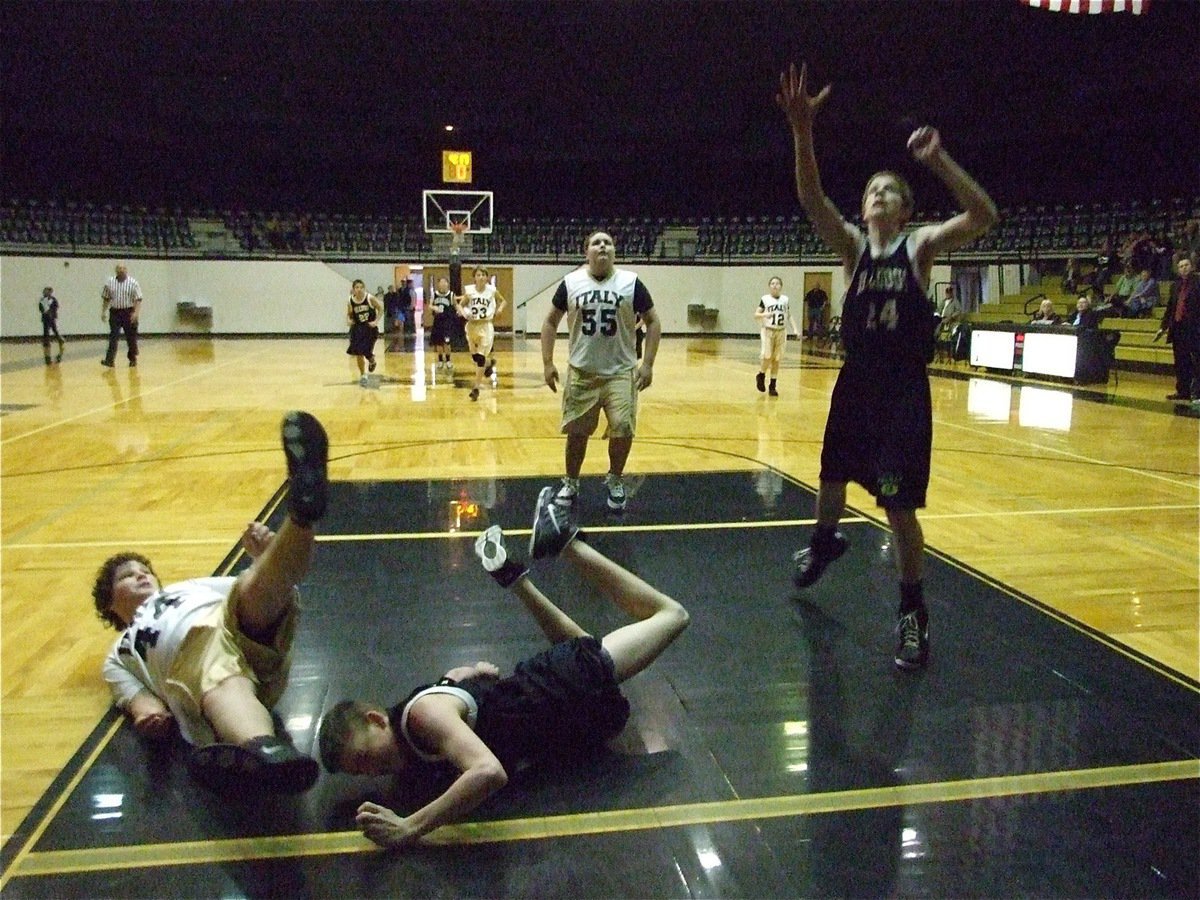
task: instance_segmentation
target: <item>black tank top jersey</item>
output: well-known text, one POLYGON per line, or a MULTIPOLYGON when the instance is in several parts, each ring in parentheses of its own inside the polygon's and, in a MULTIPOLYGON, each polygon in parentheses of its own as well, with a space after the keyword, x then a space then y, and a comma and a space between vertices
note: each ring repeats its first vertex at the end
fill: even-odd
POLYGON ((351 314, 355 322, 362 324, 370 324, 376 322, 376 311, 374 307, 366 298, 360 303, 355 301, 352 295, 350 299, 351 314))
POLYGON ((453 310, 453 295, 450 291, 444 294, 434 291, 433 295, 430 302, 430 306, 435 316, 443 316, 452 314, 453 310))
POLYGON ((853 273, 843 306, 841 331, 848 363, 888 371, 910 371, 924 368, 932 359, 934 348, 934 310, 915 274, 909 252, 909 241, 906 235, 889 254, 877 259, 872 258, 869 243, 865 246, 853 273))

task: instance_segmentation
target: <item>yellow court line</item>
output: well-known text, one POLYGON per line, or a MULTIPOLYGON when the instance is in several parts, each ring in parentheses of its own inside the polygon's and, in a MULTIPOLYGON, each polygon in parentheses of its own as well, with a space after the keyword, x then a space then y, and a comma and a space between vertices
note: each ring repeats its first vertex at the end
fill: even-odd
MULTIPOLYGON (((615 533, 689 531, 790 527, 815 525, 816 519, 795 519, 791 520, 723 522, 713 523, 673 523, 634 525, 587 526, 583 529, 588 533, 615 533)), ((474 538, 481 532, 464 530, 457 532, 379 533, 369 534, 319 535, 315 538, 319 542, 334 542, 424 540, 442 538, 451 539, 474 538)), ((839 523, 867 523, 872 521, 864 517, 845 516, 839 523)), ((527 535, 532 532, 529 528, 505 529, 505 535, 527 535)))
POLYGON ((96 760, 111 740, 123 722, 123 715, 114 720, 111 726, 74 775, 62 789, 58 797, 47 810, 35 829, 25 841, 7 869, 0 874, 0 893, 10 877, 19 871, 25 862, 33 852, 31 848, 37 843, 68 799, 89 771, 96 760))
MULTIPOLYGON (((933 513, 922 511, 922 520, 949 520, 1038 516, 1112 514, 1139 512, 1184 511, 1200 509, 1198 504, 1165 504, 1133 506, 1090 507, 955 513, 933 513)), ((655 532, 798 527, 816 525, 816 518, 801 519, 702 523, 698 522, 633 525, 587 526, 586 531, 593 533, 655 532)), ((6 543, 5 550, 41 550, 125 547, 134 542, 140 547, 199 546, 229 546, 229 538, 172 539, 6 543)), ((455 532, 388 532, 368 534, 316 535, 317 542, 396 541, 406 540, 457 539, 477 536, 480 532, 466 530, 455 532)), ((886 527, 883 523, 867 516, 847 516, 839 519, 839 524, 871 523, 886 527)), ((528 535, 532 529, 506 529, 506 533, 514 535, 528 535)))
MULTIPOLYGON (((445 846, 533 840, 777 818, 923 804, 944 803, 1156 783, 1200 778, 1200 759, 1027 774, 824 793, 713 802, 462 824, 442 827, 422 842, 445 846)), ((379 849, 355 831, 342 832, 51 851, 30 854, 12 866, 18 878, 97 871, 367 852, 379 849)))

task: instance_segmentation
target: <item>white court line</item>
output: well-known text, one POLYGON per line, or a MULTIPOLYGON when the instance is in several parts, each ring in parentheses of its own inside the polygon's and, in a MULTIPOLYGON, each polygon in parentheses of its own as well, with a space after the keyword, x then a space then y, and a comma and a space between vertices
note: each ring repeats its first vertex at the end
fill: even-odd
MULTIPOLYGON (((8 444, 97 414, 106 410, 113 409, 128 402, 134 398, 130 397, 125 399, 100 406, 14 436, 0 440, 0 446, 8 444)), ((147 391, 139 390, 138 397, 146 397, 188 381, 205 376, 218 369, 241 363, 241 358, 224 363, 216 363, 202 371, 162 384, 147 391)))
MULTIPOLYGON (((1050 452, 1075 460, 1119 470, 1165 482, 1177 486, 1196 488, 1200 486, 1200 480, 1185 481, 1151 472, 1144 469, 1116 463, 1093 457, 1056 447, 1043 445, 1033 441, 990 432, 975 426, 935 419, 935 423, 940 427, 954 428, 975 435, 1002 441, 1026 448, 1033 448, 1043 452, 1050 452)), ((948 448, 939 448, 935 443, 934 452, 956 452, 948 448)))

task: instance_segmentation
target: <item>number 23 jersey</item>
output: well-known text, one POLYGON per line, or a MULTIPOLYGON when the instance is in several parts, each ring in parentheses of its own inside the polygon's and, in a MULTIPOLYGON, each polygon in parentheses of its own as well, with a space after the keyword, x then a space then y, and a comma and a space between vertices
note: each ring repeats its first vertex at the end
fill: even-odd
POLYGON ((599 282, 583 267, 563 278, 553 298, 553 307, 567 313, 569 344, 569 364, 574 368, 596 375, 614 375, 635 368, 637 364, 635 333, 637 314, 643 314, 654 306, 649 292, 633 272, 615 268, 607 279, 599 282))

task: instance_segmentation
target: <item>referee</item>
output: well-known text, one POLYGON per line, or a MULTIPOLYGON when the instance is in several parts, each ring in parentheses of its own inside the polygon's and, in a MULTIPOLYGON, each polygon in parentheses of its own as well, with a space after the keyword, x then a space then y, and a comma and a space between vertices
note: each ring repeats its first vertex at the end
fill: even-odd
POLYGON ((106 354, 101 364, 110 368, 114 366, 120 331, 124 330, 128 351, 130 367, 136 367, 138 351, 138 318, 142 295, 139 283, 128 275, 127 266, 118 263, 115 267, 115 276, 108 279, 102 289, 102 299, 101 320, 109 323, 110 335, 106 354))

